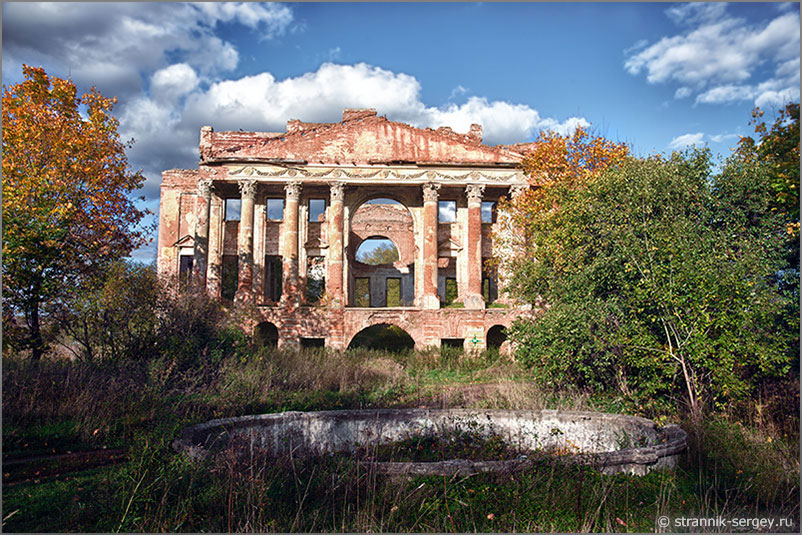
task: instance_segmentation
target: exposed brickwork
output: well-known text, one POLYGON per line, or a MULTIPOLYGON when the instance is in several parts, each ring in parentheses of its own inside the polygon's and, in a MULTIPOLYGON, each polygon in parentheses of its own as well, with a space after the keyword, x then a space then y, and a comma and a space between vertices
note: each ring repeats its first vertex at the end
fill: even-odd
POLYGON ((212 295, 220 297, 234 274, 237 302, 255 302, 263 320, 278 327, 280 347, 299 348, 302 339, 321 339, 330 348, 345 348, 361 330, 379 324, 394 324, 409 333, 418 348, 441 345, 443 339, 461 340, 467 350, 486 348, 489 329, 509 326, 518 315, 534 313, 524 308, 487 308, 482 295, 482 260, 491 256, 493 224, 481 222, 481 202, 506 196, 527 184, 517 165, 523 157, 519 151, 482 144, 482 126, 473 124, 468 133, 456 133, 449 128, 421 129, 378 116, 376 110, 345 109, 340 123, 312 123, 290 120, 284 133, 254 132, 215 132, 209 127, 201 128, 199 150, 201 161, 197 170, 169 170, 162 173, 158 265, 161 276, 177 278, 181 254, 196 257, 194 279, 212 295), (366 266, 354 258, 361 242, 373 236, 392 239, 401 258, 392 265, 366 266), (307 287, 321 272, 307 280, 307 266, 321 265, 326 290, 318 305, 307 304, 307 287), (371 309, 358 307, 356 280, 369 277, 371 309), (459 308, 441 308, 449 278, 456 279, 459 308), (226 198, 242 198, 240 221, 224 221, 226 198), (455 202, 455 222, 439 222, 440 200, 455 202), (310 199, 325 200, 325 211, 310 222, 310 199), (392 198, 403 205, 365 204, 370 198, 392 198), (393 280, 394 304, 388 308, 389 279, 393 280), (284 203, 279 221, 274 203, 269 211, 268 202, 284 203), (279 291, 276 276, 281 284, 280 303, 267 298, 279 291), (224 264, 231 268, 234 255, 239 267, 224 274, 224 264))
POLYGON ((399 162, 479 164, 497 165, 502 164, 513 165, 521 161, 521 154, 505 149, 481 144, 481 127, 475 125, 468 134, 455 133, 448 127, 420 129, 368 113, 346 111, 344 122, 336 123, 306 123, 296 120, 289 121, 286 134, 259 132, 202 132, 201 157, 203 162, 247 160, 257 158, 267 160, 293 160, 310 163, 357 164, 386 164, 399 162))

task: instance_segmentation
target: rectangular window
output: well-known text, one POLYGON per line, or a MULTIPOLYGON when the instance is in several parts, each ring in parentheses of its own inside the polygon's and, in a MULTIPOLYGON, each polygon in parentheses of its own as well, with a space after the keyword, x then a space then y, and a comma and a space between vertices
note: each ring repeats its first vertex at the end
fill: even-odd
POLYGON ((308 303, 315 303, 319 301, 325 290, 325 266, 324 257, 320 256, 313 256, 307 258, 307 268, 306 279, 307 289, 306 294, 308 303))
POLYGON ((223 255, 222 262, 222 283, 221 294, 223 299, 229 300, 233 300, 238 286, 238 278, 239 274, 238 257, 237 255, 223 255))
POLYGON ((455 362, 464 354, 464 339, 456 338, 441 338, 440 357, 443 363, 455 362))
POLYGON ((326 202, 325 199, 309 199, 308 207, 309 217, 309 222, 322 222, 325 215, 326 202))
POLYGON ((496 203, 491 201, 483 201, 481 207, 481 215, 482 223, 496 223, 496 203))
POLYGON ((325 348, 325 338, 313 338, 301 337, 300 342, 301 340, 301 346, 303 349, 320 348, 325 348))
POLYGON ((190 255, 180 255, 179 278, 179 283, 181 287, 188 285, 191 281, 193 265, 194 261, 194 257, 190 255))
POLYGON ((276 198, 267 198, 266 204, 267 220, 275 221, 279 221, 283 220, 284 199, 276 198))
POLYGON ((370 278, 355 278, 355 305, 358 307, 364 307, 366 308, 371 306, 370 297, 370 278))
POLYGON ((496 270, 495 265, 490 262, 491 258, 483 258, 482 285, 483 293, 483 297, 486 303, 489 304, 495 302, 498 297, 498 288, 496 270))
POLYGON ((445 294, 443 302, 444 305, 450 305, 455 301, 458 296, 458 289, 457 282, 456 278, 449 278, 451 277, 445 279, 445 294))
POLYGON ((386 280, 386 307, 398 307, 402 306, 401 293, 401 279, 388 277, 386 280))
POLYGON ((229 198, 225 200, 224 219, 227 221, 240 221, 241 205, 241 199, 237 198, 229 198))
POLYGON ((439 201, 438 206, 438 218, 439 222, 444 223, 452 223, 456 221, 456 201, 439 201))
POLYGON ((264 290, 265 299, 274 303, 280 302, 282 291, 282 257, 275 255, 267 255, 265 261, 265 292, 264 290))

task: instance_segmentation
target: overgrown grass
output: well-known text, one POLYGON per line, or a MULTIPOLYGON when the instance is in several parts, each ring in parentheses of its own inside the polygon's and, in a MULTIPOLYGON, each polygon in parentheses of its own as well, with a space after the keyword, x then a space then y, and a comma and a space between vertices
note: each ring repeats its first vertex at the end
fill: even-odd
MULTIPOLYGON (((215 418, 265 412, 380 407, 564 408, 638 413, 638 407, 610 395, 544 390, 533 383, 528 373, 493 351, 470 357, 454 349, 396 354, 361 349, 342 353, 311 350, 298 353, 251 349, 235 336, 215 352, 187 362, 165 357, 148 361, 86 363, 44 359, 37 364, 11 357, 3 360, 3 460, 39 454, 126 446, 130 460, 118 466, 61 475, 3 487, 4 531, 399 531, 654 531, 657 515, 784 515, 799 520, 799 436, 792 423, 777 424, 766 415, 744 414, 711 417, 696 429, 684 423, 692 438, 689 450, 676 472, 655 472, 645 477, 604 476, 588 468, 566 466, 546 460, 523 472, 458 478, 428 477, 401 479, 381 476, 359 457, 292 458, 269 459, 236 445, 225 454, 195 464, 170 450, 170 442, 184 426, 215 418)), ((678 414, 665 414, 663 418, 678 421, 678 414)))

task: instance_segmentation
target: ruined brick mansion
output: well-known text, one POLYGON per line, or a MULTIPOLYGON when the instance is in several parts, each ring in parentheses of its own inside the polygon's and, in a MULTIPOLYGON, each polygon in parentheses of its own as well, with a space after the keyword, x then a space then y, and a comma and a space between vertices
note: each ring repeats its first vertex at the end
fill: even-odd
POLYGON ((460 344, 470 350, 503 343, 505 328, 525 310, 498 295, 495 271, 490 266, 496 201, 528 186, 519 164, 523 156, 513 148, 482 144, 482 127, 474 124, 466 135, 453 132, 450 128, 422 129, 378 117, 375 110, 345 109, 341 123, 288 122, 286 133, 214 132, 210 126, 201 128, 199 169, 165 171, 162 178, 158 246, 159 275, 203 287, 209 294, 229 301, 253 303, 260 317, 259 333, 280 347, 322 346, 345 349, 357 333, 376 324, 396 325, 411 335, 416 348, 460 344), (356 252, 365 241, 376 238, 390 240, 397 251, 397 261, 376 265, 361 263, 356 252))

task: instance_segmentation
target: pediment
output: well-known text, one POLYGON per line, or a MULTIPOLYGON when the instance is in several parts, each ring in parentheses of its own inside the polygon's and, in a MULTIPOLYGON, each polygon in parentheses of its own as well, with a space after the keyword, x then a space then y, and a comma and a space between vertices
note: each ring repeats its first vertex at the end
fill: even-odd
POLYGON ((317 237, 310 239, 305 243, 304 247, 307 249, 323 249, 328 248, 328 243, 324 241, 317 237))
POLYGON ((438 244, 438 257, 456 257, 463 247, 458 243, 451 239, 448 239, 443 241, 438 244))
POLYGON ((221 132, 211 134, 211 145, 206 157, 207 161, 292 161, 313 164, 439 164, 450 165, 471 164, 514 166, 522 159, 520 154, 504 148, 485 145, 473 134, 458 134, 448 128, 424 129, 388 120, 384 117, 368 116, 336 123, 300 123, 280 137, 263 135, 259 133, 237 133, 221 132))
POLYGON ((189 235, 185 235, 182 237, 173 244, 173 247, 194 247, 196 240, 193 236, 189 235))

